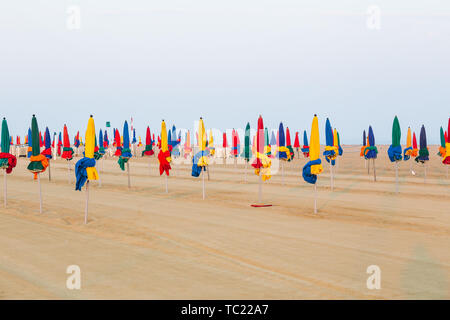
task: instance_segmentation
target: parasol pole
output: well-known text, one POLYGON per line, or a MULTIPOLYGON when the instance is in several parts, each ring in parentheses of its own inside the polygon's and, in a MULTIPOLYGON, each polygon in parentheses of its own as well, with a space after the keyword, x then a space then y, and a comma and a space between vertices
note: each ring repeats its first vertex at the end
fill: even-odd
POLYGON ((7 177, 6 168, 4 171, 4 206, 6 209, 7 205, 7 177))
POLYGON ((370 160, 368 160, 368 167, 367 165, 368 169, 368 174, 370 174, 370 160))
MULTIPOLYGON (((99 175, 98 179, 99 187, 103 186, 102 185, 102 181, 99 175)), ((96 167, 98 167, 98 162, 96 162, 96 167)))
POLYGON ((396 160, 395 166, 396 182, 396 193, 400 192, 399 191, 398 184, 399 177, 398 179, 398 163, 396 160))
POLYGON ((86 197, 85 212, 85 216, 84 223, 87 224, 88 218, 88 211, 89 195, 89 180, 87 180, 86 185, 86 197))
POLYGON ((130 174, 129 163, 128 161, 126 164, 127 165, 127 169, 128 183, 128 188, 131 188, 130 174))
POLYGON ((202 170, 202 197, 204 201, 205 199, 205 179, 204 174, 205 170, 202 170))
POLYGON ((71 179, 70 174, 70 164, 69 160, 67 160, 67 164, 68 174, 68 183, 70 184, 71 179))
POLYGON ((166 193, 168 193, 168 179, 167 172, 165 176, 165 181, 166 193))
POLYGON ((314 185, 314 214, 317 214, 317 181, 314 185))
POLYGON ((373 164, 374 176, 374 180, 376 183, 376 170, 375 163, 375 159, 373 159, 373 164))
POLYGON ((245 176, 245 182, 247 182, 247 166, 248 164, 246 160, 245 163, 245 173, 244 178, 245 176))
POLYGON ((425 162, 424 164, 424 183, 426 183, 427 179, 427 170, 425 162))
POLYGON ((259 177, 258 194, 258 203, 261 204, 262 202, 262 178, 261 169, 259 173, 259 177))
POLYGON ((40 207, 40 212, 42 215, 42 193, 41 186, 40 177, 40 173, 37 174, 37 175, 39 190, 40 207))
POLYGON ((284 163, 282 159, 281 163, 282 177, 282 185, 284 185, 284 163))
POLYGON ((330 171, 331 187, 331 191, 335 190, 334 189, 334 180, 333 171, 333 167, 331 163, 332 160, 330 160, 330 171))
POLYGON ((51 181, 51 167, 50 162, 51 162, 49 158, 48 163, 48 173, 49 181, 51 181))

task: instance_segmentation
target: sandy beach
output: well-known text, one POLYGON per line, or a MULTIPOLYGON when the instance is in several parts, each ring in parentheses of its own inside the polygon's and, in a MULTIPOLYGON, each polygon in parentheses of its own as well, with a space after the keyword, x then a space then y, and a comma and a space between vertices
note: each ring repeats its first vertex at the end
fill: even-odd
MULTIPOLYGON (((39 214, 38 184, 26 169, 29 160, 20 157, 17 166, 8 178, 8 205, 6 210, 0 202, 0 299, 450 299, 450 179, 446 179, 446 169, 437 155, 437 146, 430 146, 431 159, 427 165, 427 180, 423 178, 424 168, 414 162, 412 175, 409 170, 411 160, 400 164, 399 194, 395 194, 395 171, 386 154, 386 146, 381 147, 377 162, 377 182, 368 174, 358 146, 344 146, 344 154, 336 168, 334 192, 330 190, 329 165, 324 163, 324 172, 318 179, 318 214, 313 214, 313 187, 302 180, 301 169, 307 160, 302 155, 284 166, 284 178, 278 173, 263 185, 263 201, 274 206, 265 208, 254 208, 249 205, 257 200, 258 178, 248 166, 247 175, 243 164, 213 164, 210 168, 210 180, 206 182, 206 199, 202 200, 202 178, 192 178, 189 164, 175 164, 168 180, 169 193, 165 193, 164 177, 159 176, 157 158, 134 158, 130 160, 131 190, 127 186, 127 173, 120 170, 115 157, 98 162, 101 184, 93 180, 90 185, 89 222, 84 224, 85 193, 75 191, 73 168, 77 159, 71 162, 72 169, 69 184, 66 160, 51 161, 52 182, 48 182, 48 172, 42 173, 43 213, 39 214), (81 270, 81 290, 69 290, 66 286, 68 265, 78 265, 81 270), (378 265, 381 271, 381 290, 368 290, 366 283, 369 275, 366 271, 369 265, 378 265)), ((1 201, 3 197, 3 177, 0 176, 1 201)))

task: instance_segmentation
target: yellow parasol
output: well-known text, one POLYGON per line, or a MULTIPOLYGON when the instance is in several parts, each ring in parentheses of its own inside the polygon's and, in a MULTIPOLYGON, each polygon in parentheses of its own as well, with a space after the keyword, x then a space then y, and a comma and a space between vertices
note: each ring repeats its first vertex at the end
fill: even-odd
MULTIPOLYGON (((318 159, 319 159, 320 153, 320 140, 318 124, 318 119, 316 115, 315 115, 313 119, 311 131, 310 144, 310 161, 314 161, 318 159)), ((323 172, 323 168, 321 163, 316 165, 312 165, 311 168, 311 174, 317 175, 323 172)))
MULTIPOLYGON (((88 121, 88 124, 85 136, 85 157, 94 159, 95 143, 95 125, 93 117, 91 116, 88 121)), ((90 180, 98 180, 99 176, 95 166, 93 167, 87 167, 86 169, 87 175, 87 179, 90 180)))

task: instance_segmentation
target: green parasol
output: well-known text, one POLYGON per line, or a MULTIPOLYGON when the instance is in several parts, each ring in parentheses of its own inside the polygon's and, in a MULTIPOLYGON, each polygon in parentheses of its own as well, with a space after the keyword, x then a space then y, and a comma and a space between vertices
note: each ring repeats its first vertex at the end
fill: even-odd
MULTIPOLYGON (((4 117, 2 122, 1 143, 1 152, 5 154, 9 154, 10 150, 10 137, 7 122, 5 118, 4 117)), ((0 158, 0 169, 7 169, 9 166, 9 161, 8 157, 3 157, 5 158, 0 158)))
POLYGON ((269 141, 269 137, 268 130, 269 129, 265 128, 265 145, 264 143, 265 149, 265 153, 269 158, 271 155, 271 149, 269 141))
POLYGON ((251 124, 247 123, 245 131, 244 150, 244 156, 243 154, 244 159, 248 162, 249 161, 251 157, 250 142, 250 125, 251 124))
POLYGON ((10 151, 10 137, 7 122, 5 118, 3 118, 2 124, 1 143, 1 152, 4 153, 9 153, 10 151))
MULTIPOLYGON (((31 126, 32 149, 32 157, 36 157, 40 155, 40 148, 39 131, 36 117, 33 114, 31 126)), ((34 161, 32 159, 28 166, 28 170, 34 173, 41 172, 45 170, 45 168, 42 163, 41 161, 34 161)))
POLYGON ((393 124, 392 135, 392 145, 393 147, 400 146, 401 134, 400 126, 398 118, 395 116, 393 124))

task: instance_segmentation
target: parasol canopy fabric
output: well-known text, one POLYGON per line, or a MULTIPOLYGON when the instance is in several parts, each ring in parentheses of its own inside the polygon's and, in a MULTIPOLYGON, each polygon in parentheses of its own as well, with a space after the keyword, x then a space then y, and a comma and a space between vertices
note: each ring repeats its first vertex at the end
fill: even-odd
POLYGON ((160 164, 159 168, 160 174, 161 175, 165 172, 167 176, 169 176, 169 172, 171 168, 170 164, 171 160, 171 157, 168 145, 167 131, 165 122, 162 119, 161 128, 161 135, 160 150, 158 156, 159 164, 160 164))
POLYGON ((136 144, 137 142, 136 135, 136 131, 134 127, 133 129, 133 135, 132 144, 136 144))
POLYGON ((120 168, 124 171, 125 169, 125 165, 132 156, 130 148, 130 144, 129 129, 127 121, 125 119, 123 130, 123 147, 121 151, 118 162, 120 168))
POLYGON ((39 145, 41 149, 44 145, 44 142, 42 138, 41 132, 39 132, 39 141, 40 145, 39 145))
POLYGON ((1 134, 1 141, 0 164, 0 169, 4 169, 8 175, 9 174, 11 173, 13 169, 17 164, 17 160, 15 156, 11 154, 10 153, 10 139, 11 137, 9 133, 9 129, 5 118, 4 117, 2 121, 1 134))
POLYGON ((44 172, 48 166, 48 159, 43 155, 40 152, 39 132, 37 120, 34 114, 32 118, 31 129, 32 150, 32 154, 30 157, 30 162, 27 168, 30 171, 34 174, 34 178, 37 179, 37 174, 44 172))
POLYGON ((445 144, 446 144, 445 134, 443 129, 441 125, 440 130, 440 145, 438 155, 442 157, 446 157, 445 156, 446 151, 445 153, 446 148, 445 144))
POLYGON ((393 124, 392 133, 392 143, 389 148, 387 152, 390 160, 392 162, 401 161, 402 159, 402 149, 400 144, 401 134, 400 125, 397 116, 395 116, 393 124))
POLYGON ((418 156, 415 159, 416 162, 424 163, 429 160, 429 151, 427 145, 426 131, 424 125, 422 125, 420 133, 420 147, 418 156))
POLYGON ((294 152, 293 148, 291 144, 290 131, 288 127, 286 129, 286 147, 289 151, 288 157, 288 161, 290 161, 294 159, 294 152))
POLYGON ((151 132, 149 126, 147 126, 146 135, 145 149, 142 152, 142 156, 150 156, 154 154, 154 150, 153 152, 152 147, 151 132))
POLYGON ((272 130, 270 141, 270 145, 273 146, 277 144, 277 140, 273 131, 272 130))
POLYGON ((361 149, 360 156, 363 157, 364 155, 364 151, 366 147, 366 143, 367 141, 366 136, 366 132, 367 131, 363 130, 363 141, 361 149))
MULTIPOLYGON (((100 128, 99 133, 99 148, 98 152, 100 155, 104 155, 105 154, 104 141, 103 131, 100 128)), ((105 132, 106 134, 106 131, 105 132)))
POLYGON ((308 158, 309 156, 309 146, 307 134, 306 130, 304 130, 303 141, 303 147, 301 148, 302 154, 303 152, 304 157, 308 158))
POLYGON ((48 128, 47 126, 45 131, 44 138, 44 151, 41 153, 49 159, 52 159, 51 141, 50 133, 48 128))
POLYGON ((199 121, 198 136, 198 145, 199 151, 194 155, 191 175, 195 177, 199 177, 202 170, 206 171, 206 167, 209 162, 208 158, 209 152, 206 148, 207 140, 207 136, 204 125, 203 119, 200 117, 199 121))
POLYGON ((85 157, 76 162, 75 169, 76 183, 75 190, 80 191, 85 184, 87 180, 98 180, 99 176, 95 166, 96 162, 94 158, 95 148, 95 125, 94 120, 92 114, 89 119, 85 136, 85 157))
POLYGON ((210 131, 208 145, 210 156, 214 156, 215 152, 214 142, 212 130, 211 128, 210 131))
POLYGON ((228 147, 227 140, 227 136, 225 131, 223 134, 223 148, 227 148, 228 147))
POLYGON ((3 118, 2 122, 1 135, 1 152, 4 153, 9 153, 10 151, 10 138, 9 129, 7 123, 6 118, 3 118))
POLYGON ((410 158, 413 152, 412 143, 411 129, 412 128, 408 127, 407 136, 406 147, 403 151, 403 159, 404 161, 408 161, 410 158))
POLYGON ((122 153, 122 148, 121 139, 119 131, 116 129, 114 129, 114 142, 116 147, 115 156, 120 156, 122 153))
MULTIPOLYGON (((269 135, 268 130, 269 129, 265 128, 264 150, 264 154, 270 158, 273 158, 271 151, 271 146, 269 142, 269 135)), ((256 136, 254 136, 253 141, 252 149, 252 153, 256 154, 256 136)))
POLYGON ((337 132, 337 140, 338 152, 339 156, 342 156, 343 154, 343 150, 341 146, 340 137, 339 132, 337 132))
POLYGON ((180 141, 177 137, 176 133, 176 129, 175 125, 172 126, 171 135, 169 130, 169 143, 171 146, 171 155, 174 156, 179 156, 180 154, 179 146, 180 142, 180 141))
POLYGON ((63 143, 62 142, 62 135, 60 131, 59 133, 57 147, 57 155, 60 156, 61 156, 62 152, 63 143))
POLYGON ((245 129, 244 146, 243 157, 245 161, 249 162, 251 157, 250 138, 250 125, 248 122, 245 129))
POLYGON ((68 161, 73 159, 73 155, 74 151, 70 146, 70 141, 68 133, 68 130, 66 125, 64 125, 63 136, 63 152, 61 156, 64 159, 68 160, 68 161))
POLYGON ((26 138, 28 145, 27 154, 27 158, 30 158, 32 155, 32 139, 31 128, 28 129, 27 140, 26 138))
POLYGON ((445 156, 443 160, 443 163, 449 165, 450 165, 450 119, 449 117, 448 124, 447 134, 446 143, 446 149, 445 156))
POLYGON ((299 136, 299 132, 296 132, 295 137, 294 143, 293 147, 298 149, 299 148, 300 148, 299 136))
POLYGON ((74 139, 74 145, 77 149, 80 145, 79 131, 77 131, 77 133, 74 139))
POLYGON ((411 156, 416 157, 418 154, 418 148, 416 136, 414 131, 413 133, 413 139, 412 146, 413 150, 411 154, 411 156))
POLYGON ((239 156, 240 152, 240 145, 238 133, 234 128, 232 131, 232 142, 231 155, 233 155, 235 157, 239 156))
POLYGON ((261 175, 263 181, 269 180, 271 177, 270 166, 271 168, 271 161, 268 156, 264 154, 265 134, 262 115, 260 115, 258 119, 258 123, 256 137, 256 157, 252 165, 255 169, 255 175, 261 175))
POLYGON ((107 132, 107 131, 105 128, 104 135, 104 142, 103 144, 104 148, 108 148, 109 146, 109 140, 107 132))
POLYGON ((334 136, 330 121, 327 117, 326 121, 326 125, 325 129, 326 133, 326 143, 325 150, 323 153, 327 162, 331 163, 331 165, 335 166, 335 158, 336 160, 338 154, 338 150, 337 146, 334 145, 334 136))
POLYGON ((192 151, 192 149, 190 139, 190 132, 189 129, 186 133, 185 138, 184 153, 184 157, 187 158, 187 157, 192 151))
POLYGON ((310 161, 303 166, 302 174, 303 178, 307 183, 314 184, 317 182, 317 175, 323 172, 323 168, 321 163, 321 159, 319 158, 320 154, 320 140, 317 115, 315 114, 312 122, 311 133, 310 139, 311 138, 309 149, 309 153, 310 161))
POLYGON ((375 144, 375 139, 372 127, 370 126, 369 125, 368 136, 368 142, 364 150, 364 155, 365 159, 376 159, 377 157, 378 152, 377 148, 375 144))
POLYGON ((281 160, 287 161, 290 160, 290 152, 288 148, 286 146, 285 134, 283 124, 284 123, 280 122, 278 133, 278 139, 277 158, 281 160))

